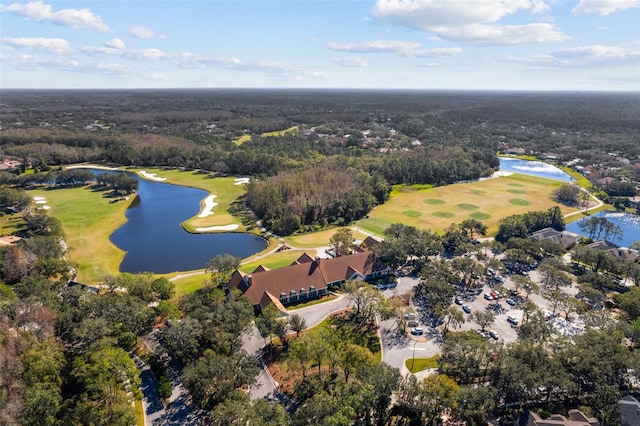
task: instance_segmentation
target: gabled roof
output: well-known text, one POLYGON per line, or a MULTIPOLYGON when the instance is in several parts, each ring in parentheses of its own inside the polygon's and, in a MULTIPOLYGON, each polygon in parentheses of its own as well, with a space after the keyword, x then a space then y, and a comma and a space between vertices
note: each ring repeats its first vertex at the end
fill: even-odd
MULTIPOLYGON (((265 297, 265 293, 269 293, 272 297, 280 298, 282 294, 289 296, 295 294, 300 294, 301 291, 308 292, 313 289, 318 290, 324 289, 331 283, 341 282, 352 277, 356 273, 363 277, 379 271, 386 270, 386 266, 376 261, 374 254, 369 251, 330 259, 314 259, 308 262, 303 254, 299 260, 303 260, 303 263, 295 263, 287 267, 273 270, 254 271, 250 276, 242 275, 243 281, 249 285, 234 285, 244 291, 245 296, 255 305, 267 306, 269 299, 265 297)), ((236 282, 241 275, 234 273, 229 286, 233 287, 232 283, 236 282)))
POLYGON ((259 265, 253 272, 253 273, 265 271, 269 271, 271 269, 267 267, 262 265, 259 265))
POLYGON ((229 282, 228 286, 230 289, 237 288, 244 292, 247 288, 244 279, 247 275, 247 274, 239 270, 236 270, 232 275, 229 282))
POLYGON ((309 254, 305 252, 295 261, 291 265, 298 264, 313 262, 315 260, 309 254))

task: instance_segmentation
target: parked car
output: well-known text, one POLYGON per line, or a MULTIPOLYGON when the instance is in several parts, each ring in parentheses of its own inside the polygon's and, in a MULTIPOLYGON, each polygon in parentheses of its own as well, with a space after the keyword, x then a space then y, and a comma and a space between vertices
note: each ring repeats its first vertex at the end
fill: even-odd
POLYGON ((465 304, 462 308, 464 312, 468 314, 471 313, 471 309, 470 306, 465 304))
POLYGON ((461 297, 460 296, 456 296, 454 302, 458 305, 462 305, 463 303, 463 301, 461 297))
POLYGON ((423 335, 424 333, 424 329, 420 327, 415 327, 411 329, 411 334, 414 335, 423 335))
POLYGON ((489 267, 487 270, 487 274, 488 276, 492 276, 496 273, 495 272, 492 268, 489 267))
POLYGON ((512 306, 515 306, 516 305, 516 301, 510 298, 508 298, 507 300, 506 298, 506 303, 512 306))
POLYGON ((514 325, 518 325, 518 320, 514 316, 510 315, 508 316, 507 317, 507 321, 512 324, 514 325))
POLYGON ((489 301, 493 300, 493 297, 488 293, 484 293, 484 298, 485 300, 489 300, 489 301))
POLYGON ((494 340, 498 340, 499 338, 499 336, 496 331, 492 330, 490 330, 489 333, 490 337, 494 339, 494 340))
POLYGON ((493 280, 499 283, 503 283, 504 281, 505 280, 501 277, 496 275, 493 278, 493 280))

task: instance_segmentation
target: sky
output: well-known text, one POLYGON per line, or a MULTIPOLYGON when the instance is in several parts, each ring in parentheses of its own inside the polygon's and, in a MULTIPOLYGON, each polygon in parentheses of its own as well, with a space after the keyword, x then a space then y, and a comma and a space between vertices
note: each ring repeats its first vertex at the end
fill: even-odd
POLYGON ((640 0, 372 0, 366 1, 276 0, 124 1, 50 1, 10 2, 0 1, 0 88, 103 89, 132 88, 323 88, 448 90, 603 91, 640 92, 640 0))

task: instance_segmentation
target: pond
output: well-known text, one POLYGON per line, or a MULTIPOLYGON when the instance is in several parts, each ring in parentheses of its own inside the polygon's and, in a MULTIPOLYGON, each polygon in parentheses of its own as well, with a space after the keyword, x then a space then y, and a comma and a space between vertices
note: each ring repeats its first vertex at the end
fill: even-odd
POLYGON ((509 172, 525 174, 568 182, 573 182, 575 179, 557 167, 547 163, 539 161, 525 160, 514 158, 499 157, 500 165, 500 170, 509 172))
MULTIPOLYGON (((603 217, 619 227, 623 230, 623 238, 611 242, 621 247, 628 247, 633 243, 640 240, 640 216, 631 214, 612 211, 602 211, 593 215, 599 217, 603 217)), ((579 226, 581 221, 587 218, 573 222, 566 225, 566 230, 584 235, 579 226)))
MULTIPOLYGON (((200 201, 208 195, 207 191, 146 180, 134 174, 129 175, 139 180, 138 197, 126 211, 127 222, 113 233, 110 238, 115 245, 126 252, 119 271, 135 273, 144 272, 165 273, 203 268, 210 259, 217 255, 228 254, 242 258, 248 257, 266 248, 268 242, 257 236, 246 233, 230 233, 192 234, 185 231, 179 224, 198 213, 200 206, 200 201)), ((106 173, 102 170, 89 169, 95 174, 106 173)))

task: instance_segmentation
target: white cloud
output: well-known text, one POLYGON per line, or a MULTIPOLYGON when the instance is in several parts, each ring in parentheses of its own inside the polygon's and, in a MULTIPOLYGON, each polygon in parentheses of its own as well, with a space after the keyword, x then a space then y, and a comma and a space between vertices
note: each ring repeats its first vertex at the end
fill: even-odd
POLYGON ((591 45, 558 50, 545 55, 539 55, 528 57, 517 57, 513 56, 502 59, 508 62, 514 62, 527 64, 535 66, 544 67, 575 68, 595 68, 599 69, 615 67, 623 67, 627 66, 636 67, 640 60, 640 48, 633 46, 613 46, 591 45))
POLYGON ((500 25, 495 23, 508 16, 523 11, 533 14, 540 14, 550 9, 543 0, 486 0, 482 1, 460 0, 453 1, 435 0, 377 0, 370 13, 379 21, 418 30, 435 33, 439 38, 471 44, 492 45, 502 45, 559 41, 569 39, 566 35, 554 28, 553 24, 541 22, 519 25, 500 25))
POLYGON ((141 39, 164 38, 167 36, 157 34, 156 32, 150 29, 140 26, 133 26, 129 28, 128 34, 136 38, 141 39))
POLYGON ((326 47, 331 50, 348 52, 353 53, 397 53, 406 57, 424 57, 447 56, 455 55, 461 53, 463 49, 457 48, 442 48, 430 49, 424 48, 421 43, 413 42, 379 40, 375 41, 356 43, 337 43, 333 42, 327 43, 326 47))
POLYGON ((47 5, 40 1, 25 3, 13 3, 6 6, 0 4, 0 12, 10 12, 26 18, 38 21, 47 21, 59 25, 67 26, 73 28, 88 28, 103 32, 107 32, 110 30, 108 26, 102 22, 100 16, 94 14, 88 9, 65 9, 54 12, 51 5, 47 5))
POLYGON ((350 57, 334 58, 333 57, 332 61, 344 67, 367 67, 368 63, 365 60, 358 56, 348 56, 350 57))
POLYGON ((106 42, 105 41, 105 46, 110 48, 117 49, 125 49, 125 44, 122 40, 118 38, 115 38, 111 40, 106 42))
POLYGON ((172 56, 172 55, 158 49, 130 49, 114 47, 96 47, 91 46, 82 48, 82 52, 90 56, 104 55, 117 56, 132 60, 158 60, 167 58, 172 56))
POLYGON ((477 24, 460 27, 437 27, 433 29, 439 36, 448 40, 477 45, 511 45, 531 43, 535 43, 554 42, 567 40, 569 37, 563 33, 554 29, 552 24, 544 23, 533 23, 524 25, 487 25, 477 24))
POLYGON ((22 37, 18 38, 4 37, 1 41, 7 45, 19 48, 26 48, 48 52, 60 55, 68 54, 73 52, 73 49, 68 41, 60 38, 32 38, 22 37))
POLYGON ((580 0, 579 4, 572 9, 572 13, 576 15, 585 14, 591 14, 608 15, 617 11, 640 7, 640 0, 580 0))

